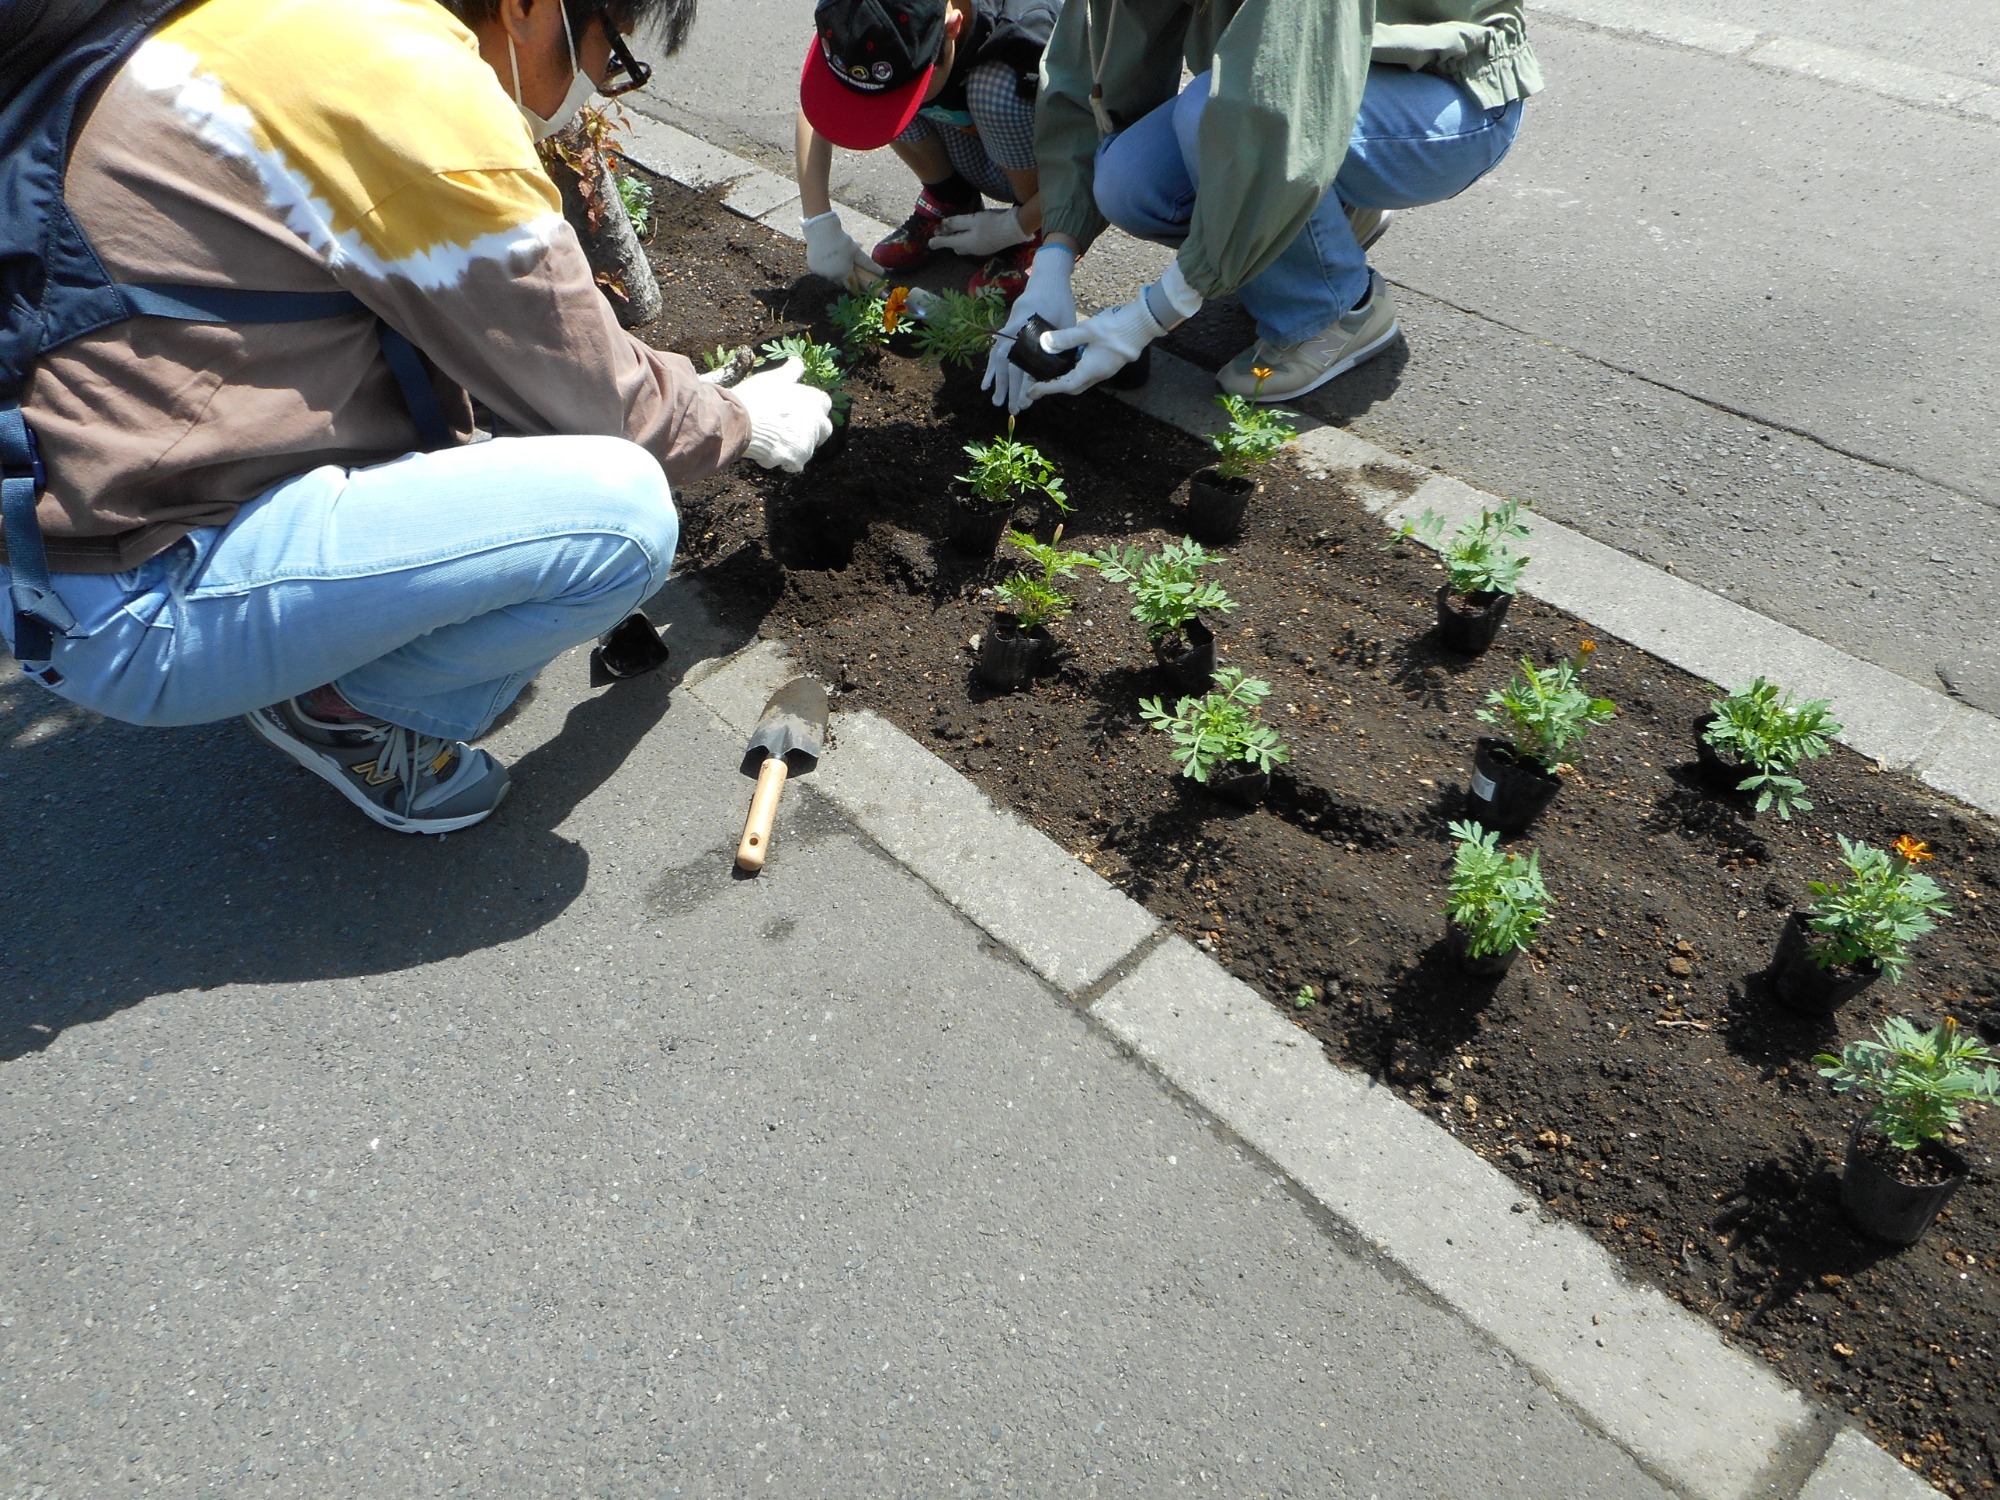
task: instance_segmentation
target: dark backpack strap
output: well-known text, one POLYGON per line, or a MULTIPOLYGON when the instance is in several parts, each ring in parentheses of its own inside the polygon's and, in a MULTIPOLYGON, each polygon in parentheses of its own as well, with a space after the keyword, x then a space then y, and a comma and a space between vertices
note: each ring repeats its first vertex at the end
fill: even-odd
POLYGON ((52 587, 36 508, 45 478, 35 442, 17 403, 0 406, 0 523, 8 553, 14 654, 25 670, 39 675, 48 668, 53 648, 53 631, 73 628, 74 618, 52 587))

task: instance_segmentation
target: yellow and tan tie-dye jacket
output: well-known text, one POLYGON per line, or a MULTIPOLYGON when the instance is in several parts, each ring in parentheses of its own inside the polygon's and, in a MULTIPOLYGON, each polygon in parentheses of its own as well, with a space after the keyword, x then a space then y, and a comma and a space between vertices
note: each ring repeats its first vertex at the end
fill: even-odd
MULTIPOLYGON (((206 0, 166 24, 138 49, 98 100, 76 139, 65 195, 116 279, 291 291, 346 290, 408 337, 432 363, 445 413, 469 436, 469 391, 524 433, 622 434, 656 454, 671 480, 699 478, 739 455, 750 435, 742 404, 697 379, 685 358, 652 350, 618 328, 536 157, 526 126, 464 27, 434 0, 206 0)), ((194 528, 221 524, 276 480, 322 465, 362 466, 411 451, 417 435, 378 346, 375 317, 361 314, 309 323, 223 326, 137 318, 67 345, 39 363, 23 404, 51 474, 40 517, 57 571, 114 572, 132 568, 194 528)))

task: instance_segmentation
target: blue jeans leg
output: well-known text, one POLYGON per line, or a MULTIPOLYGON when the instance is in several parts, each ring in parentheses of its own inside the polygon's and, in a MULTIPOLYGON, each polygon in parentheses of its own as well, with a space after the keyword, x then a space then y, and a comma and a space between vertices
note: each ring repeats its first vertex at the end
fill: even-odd
MULTIPOLYGON (((1321 332, 1366 297, 1369 285, 1367 262, 1346 221, 1347 207, 1406 208, 1441 201, 1464 191, 1500 161, 1516 138, 1523 109, 1521 100, 1487 111, 1463 85, 1437 75, 1378 65, 1372 68, 1344 163, 1331 189, 1288 247, 1270 265, 1238 289, 1238 297, 1256 322, 1259 337, 1273 344, 1296 344, 1321 332)), ((1208 73, 1192 79, 1180 95, 1100 145, 1095 186, 1100 212, 1128 233, 1176 246, 1185 239, 1198 187, 1198 133, 1210 86, 1208 73)))
POLYGON ((198 531, 136 572, 111 578, 59 575, 56 587, 80 619, 79 631, 56 644, 57 694, 121 720, 148 726, 221 720, 333 681, 353 705, 397 724, 452 739, 482 734, 535 674, 560 652, 609 628, 664 583, 677 544, 678 523, 658 461, 634 444, 603 436, 500 439, 355 470, 323 467, 278 484, 244 508, 227 527, 198 531))

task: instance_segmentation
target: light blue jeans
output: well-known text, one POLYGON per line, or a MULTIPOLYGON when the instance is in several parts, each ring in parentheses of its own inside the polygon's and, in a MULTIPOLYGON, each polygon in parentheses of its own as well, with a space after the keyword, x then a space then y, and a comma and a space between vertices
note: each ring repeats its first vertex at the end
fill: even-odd
MULTIPOLYGON (((1317 335, 1366 298, 1370 282, 1366 260, 1346 220, 1346 207, 1401 209, 1442 201, 1464 191, 1500 161, 1515 139, 1524 106, 1520 100, 1489 111, 1462 85, 1440 76, 1389 66, 1373 66, 1344 163, 1317 210, 1279 258, 1236 291, 1260 338, 1274 344, 1295 344, 1317 335)), ((1198 189, 1197 134, 1209 93, 1210 74, 1193 78, 1180 95, 1100 144, 1094 172, 1097 207, 1112 223, 1137 237, 1177 247, 1186 237, 1198 189)))
MULTIPOLYGON (((79 624, 54 646, 55 694, 121 721, 152 727, 224 720, 332 681, 355 708, 426 734, 465 740, 484 732, 535 675, 561 652, 608 629, 664 584, 677 545, 678 521, 659 462, 638 445, 605 436, 502 438, 358 469, 318 468, 284 481, 246 505, 228 526, 198 530, 132 572, 116 575, 57 574, 52 581, 79 624)), ((11 612, 0 608, 0 631, 11 631, 11 612)))

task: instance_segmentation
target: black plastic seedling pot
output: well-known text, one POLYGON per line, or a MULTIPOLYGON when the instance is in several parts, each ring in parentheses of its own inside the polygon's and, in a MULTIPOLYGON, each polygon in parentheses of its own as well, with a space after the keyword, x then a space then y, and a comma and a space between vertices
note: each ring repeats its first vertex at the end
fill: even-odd
POLYGON ((953 490, 948 498, 948 543, 955 550, 969 557, 991 558, 995 553, 999 542, 1011 522, 1014 508, 1010 503, 992 503, 965 492, 953 490))
POLYGON ((1022 631, 1015 616, 997 610, 982 639, 975 667, 976 676, 987 686, 1004 691, 1013 691, 1026 684, 1036 673, 1053 642, 1047 630, 1039 626, 1022 631))
POLYGON ((1198 618, 1187 621, 1177 630, 1153 640, 1152 647, 1156 659, 1167 672, 1175 691, 1186 696, 1201 696, 1211 689, 1217 662, 1214 633, 1198 618))
POLYGON ((1877 1238, 1904 1246, 1916 1244, 1967 1178, 1970 1171, 1963 1157, 1938 1142, 1928 1142, 1908 1154, 1868 1128, 1866 1118, 1855 1124, 1850 1133, 1841 1188, 1842 1206, 1855 1226, 1877 1238), (1895 1168, 1902 1158, 1917 1158, 1944 1178, 1916 1185, 1901 1180, 1895 1168))
POLYGON ((1491 646, 1509 611, 1513 595, 1498 590, 1455 595, 1448 584, 1440 586, 1437 595, 1437 616, 1440 639, 1451 649, 1470 655, 1481 654, 1491 646))
POLYGON ((1080 353, 1074 349, 1057 352, 1048 351, 1042 344, 1043 336, 1056 330, 1041 315, 1033 315, 1016 331, 1008 360, 1037 381, 1053 381, 1069 373, 1079 361, 1080 353))
POLYGON ((1247 477, 1222 479, 1211 466, 1196 472, 1189 480, 1186 522, 1188 533, 1197 540, 1206 543, 1221 543, 1233 540, 1241 534, 1247 507, 1255 488, 1254 481, 1247 477))
POLYGON ((630 679, 648 674, 665 665, 671 657, 669 649, 646 614, 634 612, 604 634, 590 655, 590 675, 593 682, 630 679))
POLYGON ((1811 930, 1807 924, 1811 911, 1791 911, 1780 935, 1768 973, 1773 992, 1784 1006, 1806 1016, 1830 1016, 1875 983, 1882 971, 1876 964, 1821 966, 1811 957, 1811 930))
POLYGON ((1715 792, 1736 793, 1741 782, 1751 773, 1733 753, 1719 750, 1708 742, 1706 733, 1719 717, 1713 714, 1702 714, 1694 720, 1695 747, 1698 767, 1705 783, 1715 792))
POLYGON ((1561 789, 1561 778, 1530 759, 1516 756, 1510 744, 1483 736, 1476 744, 1474 772, 1467 797, 1471 813, 1485 827, 1509 834, 1525 830, 1550 804, 1561 789))
MULTIPOLYGON (((1039 315, 1030 317, 1015 334, 1008 360, 1035 380, 1043 382, 1057 380, 1074 369, 1081 356, 1080 350, 1049 351, 1042 343, 1043 336, 1056 330, 1039 315)), ((1136 357, 1105 379, 1102 384, 1113 389, 1137 389, 1150 379, 1151 348, 1148 344, 1136 357)))
POLYGON ((1448 937, 1450 952, 1463 971, 1472 976, 1486 978, 1500 978, 1508 973, 1521 950, 1510 949, 1502 953, 1473 956, 1470 951, 1470 935, 1455 922, 1448 927, 1448 937))
POLYGON ((1227 801, 1246 807, 1254 807, 1263 801, 1270 788, 1271 777, 1269 772, 1257 770, 1247 763, 1237 762, 1228 767, 1212 770, 1205 785, 1210 793, 1227 801))

